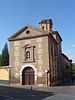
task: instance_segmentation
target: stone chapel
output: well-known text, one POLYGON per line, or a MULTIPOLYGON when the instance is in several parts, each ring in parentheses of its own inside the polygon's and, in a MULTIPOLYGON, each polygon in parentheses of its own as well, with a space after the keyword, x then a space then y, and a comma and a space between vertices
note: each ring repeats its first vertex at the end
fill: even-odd
POLYGON ((52 19, 43 19, 45 20, 41 20, 39 24, 40 24, 40 28, 39 28, 29 25, 28 24, 15 33, 10 37, 8 39, 10 43, 10 67, 11 65, 10 72, 10 83, 19 83, 23 85, 37 85, 41 86, 45 85, 49 86, 58 83, 60 81, 65 80, 69 80, 71 77, 71 61, 66 55, 62 53, 62 50, 61 45, 62 39, 58 31, 54 31, 52 30, 52 26, 53 24, 52 19))

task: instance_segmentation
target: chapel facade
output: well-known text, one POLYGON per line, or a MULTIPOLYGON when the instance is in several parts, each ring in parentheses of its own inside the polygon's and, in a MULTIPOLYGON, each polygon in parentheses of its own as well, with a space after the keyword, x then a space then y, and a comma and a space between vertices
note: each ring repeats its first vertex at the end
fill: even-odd
POLYGON ((40 28, 38 28, 28 25, 25 26, 21 29, 15 33, 8 39, 10 43, 10 67, 11 65, 10 72, 10 83, 19 83, 23 85, 52 85, 60 81, 68 79, 68 81, 71 77, 71 60, 69 60, 63 53, 62 55, 62 50, 61 45, 62 39, 58 32, 59 31, 53 31, 52 28, 53 22, 52 24, 52 19, 44 19, 46 20, 41 20, 39 24, 40 24, 40 28), (68 72, 66 72, 66 65, 68 69, 68 72), (68 73, 67 75, 65 74, 68 73))

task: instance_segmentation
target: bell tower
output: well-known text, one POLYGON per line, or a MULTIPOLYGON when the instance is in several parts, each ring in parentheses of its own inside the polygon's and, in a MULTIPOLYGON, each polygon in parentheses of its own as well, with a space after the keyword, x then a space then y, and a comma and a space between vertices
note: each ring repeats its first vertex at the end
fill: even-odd
POLYGON ((49 31, 52 31, 52 27, 53 23, 52 24, 52 19, 43 19, 45 20, 41 20, 40 24, 39 22, 40 26, 40 30, 41 29, 49 31))

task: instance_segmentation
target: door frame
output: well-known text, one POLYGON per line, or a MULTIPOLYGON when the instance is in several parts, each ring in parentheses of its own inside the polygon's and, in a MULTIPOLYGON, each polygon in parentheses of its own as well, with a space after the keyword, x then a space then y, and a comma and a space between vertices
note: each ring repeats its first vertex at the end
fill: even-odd
POLYGON ((22 66, 19 74, 20 78, 20 82, 22 85, 22 72, 25 68, 29 66, 29 67, 33 68, 35 75, 34 73, 35 77, 34 75, 34 82, 36 86, 37 82, 37 68, 33 67, 35 66, 31 64, 26 64, 22 66))
POLYGON ((28 66, 25 68, 24 69, 22 72, 22 85, 31 85, 35 85, 34 77, 35 77, 34 69, 32 67, 28 66), (27 80, 29 82, 26 84, 27 80), (31 71, 32 69, 32 73, 31 71), (26 76, 26 74, 27 74, 27 75, 26 76), (27 77, 27 78, 26 79, 26 77, 27 77))

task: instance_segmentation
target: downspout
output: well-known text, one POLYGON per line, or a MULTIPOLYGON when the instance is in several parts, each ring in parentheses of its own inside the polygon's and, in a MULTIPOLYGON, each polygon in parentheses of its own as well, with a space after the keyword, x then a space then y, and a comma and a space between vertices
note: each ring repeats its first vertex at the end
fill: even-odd
POLYGON ((51 52, 50 54, 51 51, 50 50, 50 46, 49 42, 50 44, 49 36, 48 34, 48 47, 49 59, 49 75, 50 85, 51 87, 51 67, 50 56, 51 52))

